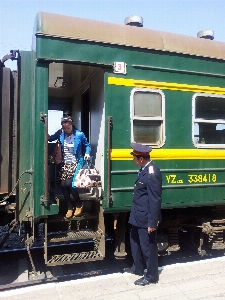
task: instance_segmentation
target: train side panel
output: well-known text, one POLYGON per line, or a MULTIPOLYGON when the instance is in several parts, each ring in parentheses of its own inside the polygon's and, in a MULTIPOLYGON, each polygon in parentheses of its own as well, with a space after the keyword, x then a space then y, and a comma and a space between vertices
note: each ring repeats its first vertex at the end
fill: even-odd
POLYGON ((33 214, 33 183, 34 185, 33 176, 33 136, 32 132, 33 128, 32 123, 32 107, 34 102, 33 87, 33 81, 34 81, 32 69, 32 65, 31 52, 25 52, 21 51, 20 56, 18 63, 19 92, 18 109, 17 107, 18 115, 18 136, 17 140, 18 146, 18 157, 19 155, 17 175, 19 179, 17 187, 17 201, 16 212, 17 220, 22 221, 29 219, 33 214))
MULTIPOLYGON (((156 84, 162 87, 157 90, 165 95, 165 129, 165 146, 152 149, 151 158, 158 164, 162 171, 163 175, 163 208, 169 208, 205 205, 224 204, 224 154, 223 144, 214 145, 200 145, 199 148, 193 146, 192 131, 194 126, 192 119, 192 100, 196 93, 190 91, 191 85, 185 87, 190 89, 186 91, 179 90, 179 85, 183 82, 187 82, 185 74, 178 79, 176 83, 176 91, 172 90, 172 84, 165 89, 165 75, 163 74, 161 79, 154 83, 148 81, 140 83, 147 88, 152 84, 155 91, 156 84)), ((134 166, 129 162, 130 158, 130 150, 125 148, 130 144, 131 133, 130 129, 131 125, 130 116, 126 113, 121 116, 116 113, 119 109, 119 104, 115 104, 108 112, 112 117, 113 121, 112 144, 112 192, 114 200, 112 207, 117 206, 121 200, 121 206, 128 206, 132 198, 132 188, 131 184, 135 178, 131 173, 134 173, 134 166), (125 133, 122 139, 118 139, 121 130, 120 123, 125 133)), ((126 112, 130 110, 130 97, 133 87, 128 80, 123 80, 114 76, 114 87, 108 87, 109 91, 109 95, 116 95, 119 103, 123 103, 126 112), (126 83, 131 85, 130 87, 124 86, 126 83)), ((139 77, 140 82, 148 77, 154 77, 151 71, 145 72, 143 70, 142 77, 139 77)), ((218 80, 213 79, 215 86, 221 86, 221 92, 223 89, 224 81, 222 78, 218 80)), ((204 92, 204 77, 199 81, 202 86, 202 92, 204 92)), ((208 85, 205 88, 205 98, 209 97, 207 93, 208 85)), ((173 63, 171 69, 177 67, 173 63)), ((222 102, 224 98, 218 95, 222 102)), ((211 66, 215 67, 211 61, 211 66)), ((139 83, 137 79, 136 87, 139 83)), ((132 78, 132 82, 136 81, 132 78)))

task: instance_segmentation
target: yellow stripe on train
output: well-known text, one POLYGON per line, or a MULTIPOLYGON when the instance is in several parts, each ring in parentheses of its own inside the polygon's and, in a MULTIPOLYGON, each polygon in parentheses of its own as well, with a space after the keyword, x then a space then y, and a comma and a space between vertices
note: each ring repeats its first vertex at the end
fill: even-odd
MULTIPOLYGON (((225 150, 221 149, 216 150, 212 149, 153 149, 150 155, 153 160, 196 160, 203 159, 212 160, 221 159, 225 159, 225 150)), ((129 153, 133 150, 131 149, 111 149, 111 154, 110 159, 113 160, 132 160, 133 156, 129 153)))
POLYGON ((177 90, 189 92, 207 93, 214 94, 225 94, 225 88, 216 87, 210 86, 201 86, 195 85, 183 84, 168 82, 161 82, 155 81, 141 80, 129 79, 112 77, 108 77, 108 84, 113 85, 126 86, 130 86, 142 88, 166 89, 169 90, 177 90))

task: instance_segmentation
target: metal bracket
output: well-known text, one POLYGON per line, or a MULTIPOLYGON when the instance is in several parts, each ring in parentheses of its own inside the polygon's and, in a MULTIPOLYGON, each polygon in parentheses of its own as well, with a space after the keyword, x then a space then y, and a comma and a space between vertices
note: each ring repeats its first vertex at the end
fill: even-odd
POLYGON ((9 54, 5 55, 2 59, 2 63, 4 66, 4 62, 8 60, 9 59, 13 60, 11 61, 16 60, 18 60, 18 55, 16 54, 19 54, 19 50, 10 50, 10 53, 12 54, 9 54))
POLYGON ((37 277, 37 273, 35 267, 32 256, 31 255, 30 249, 33 244, 34 238, 33 236, 32 236, 28 238, 25 242, 27 252, 29 257, 33 272, 34 272, 35 277, 37 277))
POLYGON ((40 112, 40 121, 44 123, 45 123, 45 119, 47 118, 47 114, 43 112, 40 112))
POLYGON ((42 205, 46 205, 47 204, 49 200, 44 197, 46 196, 42 195, 40 198, 40 204, 42 205))
POLYGON ((29 211, 26 211, 26 213, 25 217, 30 218, 34 217, 33 216, 33 210, 29 211))

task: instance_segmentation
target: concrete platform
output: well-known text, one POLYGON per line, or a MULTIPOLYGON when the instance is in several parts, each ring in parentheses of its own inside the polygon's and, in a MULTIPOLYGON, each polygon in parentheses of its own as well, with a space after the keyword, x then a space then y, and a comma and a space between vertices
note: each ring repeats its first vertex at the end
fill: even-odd
POLYGON ((16 300, 20 299, 27 300, 47 299, 58 300, 71 300, 69 299, 84 300, 92 299, 101 300, 140 300, 149 299, 172 300, 184 300, 193 299, 198 300, 202 299, 206 300, 225 300, 225 257, 218 257, 220 258, 209 259, 198 262, 176 264, 160 268, 159 271, 159 283, 142 287, 134 285, 134 281, 140 277, 135 275, 118 273, 75 280, 71 281, 55 283, 51 283, 24 288, 17 289, 0 293, 0 300, 16 300))

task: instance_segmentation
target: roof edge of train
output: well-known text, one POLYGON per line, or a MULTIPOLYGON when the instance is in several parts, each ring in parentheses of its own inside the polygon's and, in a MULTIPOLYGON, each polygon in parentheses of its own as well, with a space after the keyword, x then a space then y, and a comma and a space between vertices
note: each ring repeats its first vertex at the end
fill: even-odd
POLYGON ((44 12, 38 12, 35 21, 34 34, 37 36, 48 36, 57 38, 78 40, 109 44, 153 50, 178 53, 188 55, 200 56, 205 57, 223 60, 225 60, 225 43, 201 38, 188 36, 172 33, 137 27, 87 19, 50 13, 44 12))

